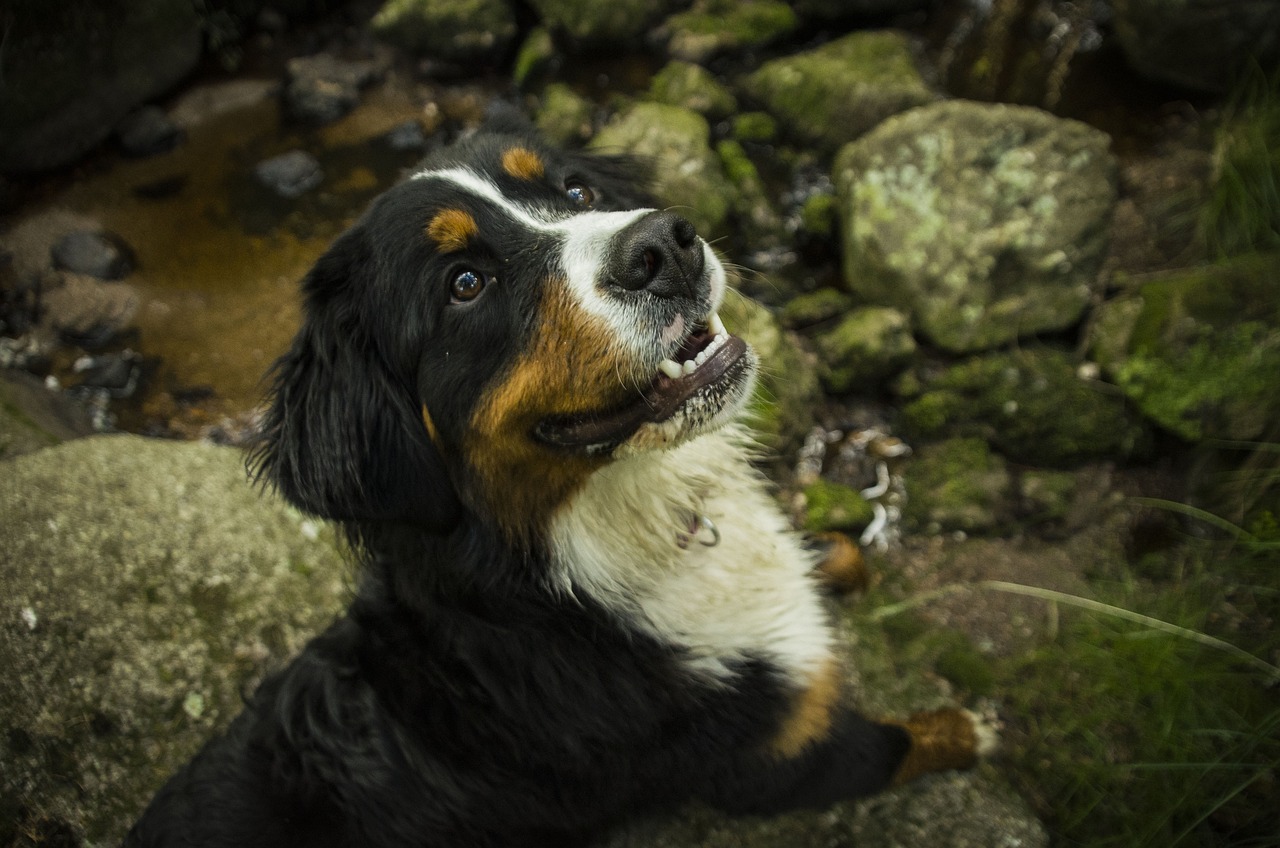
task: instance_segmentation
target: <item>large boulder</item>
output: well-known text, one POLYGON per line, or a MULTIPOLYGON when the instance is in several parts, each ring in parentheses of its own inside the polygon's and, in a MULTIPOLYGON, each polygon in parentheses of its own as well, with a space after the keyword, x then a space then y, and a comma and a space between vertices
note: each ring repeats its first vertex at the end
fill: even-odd
POLYGON ((1280 294, 1276 282, 1280 277, 1280 255, 1246 256, 1220 265, 1169 272, 1145 280, 1129 293, 1101 305, 1090 329, 1091 349, 1105 373, 1147 417, 1184 439, 1275 440, 1280 413, 1280 294))
POLYGON ((918 329, 938 346, 964 353, 994 347, 1024 336, 1067 328, 1080 321, 1106 249, 1108 226, 1116 195, 1115 165, 1106 134, 1075 121, 1061 119, 1033 108, 956 101, 931 105, 896 116, 839 152, 834 169, 840 215, 845 283, 871 303, 892 306, 912 314, 918 329))
POLYGON ((339 612, 346 594, 347 570, 328 530, 257 491, 246 481, 242 455, 234 449, 123 436, 94 436, 5 460, 0 469, 0 660, 7 679, 0 691, 0 734, 4 764, 0 771, 0 844, 115 845, 162 781, 240 710, 243 698, 271 668, 278 666, 339 612))
POLYGON ((903 408, 903 429, 913 439, 931 440, 955 436, 982 437, 1010 458, 1030 465, 1068 467, 1096 459, 1120 459, 1144 452, 1151 439, 1143 420, 1114 388, 1082 375, 1069 354, 1051 349, 1027 349, 970 358, 936 372, 924 371, 899 379, 896 388, 907 400, 903 408))
POLYGON ((1213 92, 1224 92, 1252 65, 1268 68, 1280 59, 1280 4, 1272 0, 1115 0, 1113 26, 1129 63, 1139 72, 1153 79, 1195 89, 1213 92))
POLYGON ((767 62, 743 80, 744 90, 767 105, 768 110, 777 117, 784 130, 804 142, 815 143, 830 152, 861 135, 891 115, 931 102, 936 96, 922 79, 907 36, 893 31, 856 32, 818 48, 767 62))
POLYGON ((139 0, 127 3, 104 3, 88 0, 48 3, 41 0, 15 0, 3 23, 3 78, 0 89, 0 172, 21 173, 51 169, 71 162, 105 140, 120 121, 137 106, 167 91, 194 69, 203 51, 200 23, 191 0, 139 0))
POLYGON ((652 188, 662 206, 677 206, 705 238, 716 238, 727 234, 727 219, 733 199, 733 188, 724 172, 719 158, 710 145, 710 126, 704 117, 688 109, 661 103, 643 102, 636 104, 613 118, 590 142, 590 148, 606 153, 625 154, 644 158, 651 162, 654 179, 652 188))

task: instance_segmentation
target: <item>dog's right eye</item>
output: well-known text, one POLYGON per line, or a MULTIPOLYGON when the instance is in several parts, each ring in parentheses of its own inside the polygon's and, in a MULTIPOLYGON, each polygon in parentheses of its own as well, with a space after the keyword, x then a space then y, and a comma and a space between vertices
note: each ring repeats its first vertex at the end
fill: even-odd
POLYGON ((487 282, 486 276, 479 272, 468 269, 463 269, 454 277, 451 288, 452 302, 457 303, 464 303, 475 299, 483 290, 487 282))

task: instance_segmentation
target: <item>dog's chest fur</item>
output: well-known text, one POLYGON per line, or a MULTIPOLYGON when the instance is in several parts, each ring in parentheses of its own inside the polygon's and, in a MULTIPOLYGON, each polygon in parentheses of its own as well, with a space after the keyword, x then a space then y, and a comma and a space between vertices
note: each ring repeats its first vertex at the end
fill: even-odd
POLYGON ((597 473, 553 519, 551 533, 555 578, 565 591, 585 592, 635 626, 681 650, 688 669, 712 678, 729 677, 733 663, 749 658, 767 659, 801 688, 830 664, 833 638, 812 577, 814 557, 803 548, 767 492, 761 475, 749 464, 748 436, 732 426, 666 451, 648 451, 620 459, 597 473), (695 516, 710 519, 720 533, 719 543, 709 546, 707 530, 679 545, 695 516))

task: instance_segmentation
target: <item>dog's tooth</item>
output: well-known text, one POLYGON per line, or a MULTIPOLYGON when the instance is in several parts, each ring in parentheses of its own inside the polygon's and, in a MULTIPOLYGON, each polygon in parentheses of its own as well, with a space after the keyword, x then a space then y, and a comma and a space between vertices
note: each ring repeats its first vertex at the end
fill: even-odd
POLYGON ((686 360, 683 364, 682 371, 685 376, 693 373, 697 369, 697 365, 694 361, 686 360))
POLYGON ((709 331, 713 336, 727 336, 728 333, 718 313, 712 312, 708 323, 709 331))
POLYGON ((664 374, 672 379, 678 379, 685 373, 680 364, 669 358, 663 358, 658 365, 658 369, 664 374))

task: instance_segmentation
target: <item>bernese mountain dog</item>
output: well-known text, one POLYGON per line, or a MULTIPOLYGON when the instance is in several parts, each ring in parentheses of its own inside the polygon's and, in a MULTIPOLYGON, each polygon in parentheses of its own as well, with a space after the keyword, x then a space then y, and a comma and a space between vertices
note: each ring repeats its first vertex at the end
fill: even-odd
POLYGON ((499 123, 434 154, 415 173, 379 197, 304 278, 305 318, 291 348, 276 365, 273 393, 251 466, 298 508, 340 523, 361 561, 359 586, 347 612, 259 688, 229 727, 163 786, 123 844, 238 848, 566 846, 586 844, 623 819, 698 799, 732 813, 765 814, 863 796, 926 771, 971 766, 989 741, 985 728, 967 710, 945 709, 898 721, 863 718, 843 699, 841 664, 814 570, 819 557, 790 527, 752 461, 752 438, 739 421, 757 372, 756 355, 716 315, 726 291, 726 268, 685 218, 654 205, 634 187, 635 166, 625 158, 556 150, 528 131, 499 123))

